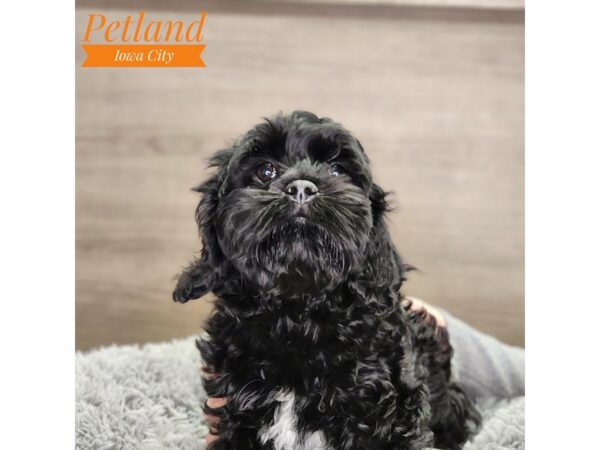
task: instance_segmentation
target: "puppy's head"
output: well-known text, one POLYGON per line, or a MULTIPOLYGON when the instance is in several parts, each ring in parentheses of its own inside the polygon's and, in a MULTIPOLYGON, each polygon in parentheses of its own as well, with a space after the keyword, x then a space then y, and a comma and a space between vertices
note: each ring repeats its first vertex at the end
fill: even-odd
POLYGON ((373 183, 367 157, 360 143, 340 125, 327 118, 320 118, 311 113, 298 111, 288 115, 279 115, 251 129, 232 148, 217 153, 211 163, 218 168, 217 174, 196 189, 203 194, 196 215, 204 245, 201 258, 181 275, 174 297, 178 302, 201 296, 209 290, 219 290, 232 276, 239 276, 243 284, 254 288, 259 292, 288 297, 297 297, 322 293, 335 288, 348 279, 361 279, 384 286, 401 283, 401 265, 388 236, 382 216, 386 209, 385 193, 373 183))

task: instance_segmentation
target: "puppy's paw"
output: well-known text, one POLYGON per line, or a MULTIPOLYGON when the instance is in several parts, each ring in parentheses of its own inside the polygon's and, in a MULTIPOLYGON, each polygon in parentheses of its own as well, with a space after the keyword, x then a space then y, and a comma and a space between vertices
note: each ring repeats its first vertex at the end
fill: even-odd
POLYGON ((173 300, 177 302, 184 303, 190 300, 199 298, 209 291, 205 283, 191 277, 185 273, 180 276, 180 277, 173 293, 173 300))

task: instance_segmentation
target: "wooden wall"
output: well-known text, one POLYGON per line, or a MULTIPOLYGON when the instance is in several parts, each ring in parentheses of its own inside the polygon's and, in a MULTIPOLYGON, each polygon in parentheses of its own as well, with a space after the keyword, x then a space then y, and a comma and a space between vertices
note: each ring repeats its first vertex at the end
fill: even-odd
MULTIPOLYGON (((88 14, 99 10, 121 16, 138 10, 133 2, 90 1, 78 4, 76 48, 76 209, 76 342, 79 350, 107 344, 163 340, 197 333, 211 307, 209 298, 179 306, 171 301, 173 277, 200 247, 192 215, 198 198, 188 189, 207 176, 205 158, 264 117, 281 110, 305 109, 339 120, 359 137, 373 162, 376 179, 386 189, 395 191, 396 210, 388 217, 393 237, 405 259, 422 270, 412 275, 404 291, 441 306, 479 328, 512 344, 524 344, 524 28, 522 10, 433 9, 397 6, 236 4, 219 2, 206 3, 204 69, 81 69, 83 55, 78 43, 88 14)), ((170 11, 170 2, 144 2, 146 12, 156 9, 163 19, 189 17, 195 13, 191 2, 182 2, 180 11, 170 11)))

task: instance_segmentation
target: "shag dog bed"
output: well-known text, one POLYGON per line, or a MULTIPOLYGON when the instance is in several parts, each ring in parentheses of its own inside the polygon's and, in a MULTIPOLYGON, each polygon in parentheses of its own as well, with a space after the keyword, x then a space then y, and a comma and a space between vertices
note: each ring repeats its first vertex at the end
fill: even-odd
MULTIPOLYGON (((76 448, 81 449, 110 450, 125 449, 204 449, 204 436, 208 429, 202 417, 202 406, 205 396, 201 383, 199 368, 199 355, 192 338, 166 343, 148 344, 141 346, 114 346, 76 355, 76 448)), ((465 445, 464 450, 484 449, 499 450, 524 448, 524 397, 508 400, 479 402, 478 406, 484 417, 483 425, 478 435, 465 445)))

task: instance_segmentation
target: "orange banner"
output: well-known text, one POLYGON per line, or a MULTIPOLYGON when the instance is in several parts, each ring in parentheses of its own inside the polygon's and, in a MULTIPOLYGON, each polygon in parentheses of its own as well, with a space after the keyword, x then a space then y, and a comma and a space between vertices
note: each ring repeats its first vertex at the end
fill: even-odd
POLYGON ((206 45, 81 45, 87 56, 81 67, 205 67, 201 54, 206 45))

